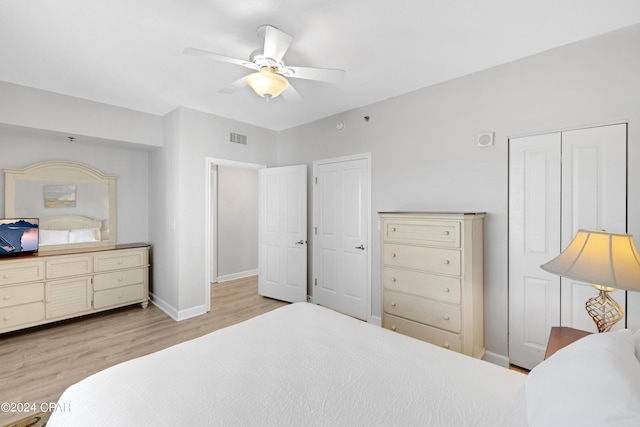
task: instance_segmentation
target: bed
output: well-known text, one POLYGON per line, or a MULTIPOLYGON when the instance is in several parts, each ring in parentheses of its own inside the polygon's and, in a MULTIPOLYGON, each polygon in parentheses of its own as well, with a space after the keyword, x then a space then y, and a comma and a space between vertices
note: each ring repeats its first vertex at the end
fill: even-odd
MULTIPOLYGON (((354 426, 358 425, 437 426, 459 426, 594 425, 571 423, 584 421, 570 404, 572 396, 563 396, 569 407, 550 407, 557 393, 577 392, 560 384, 568 378, 558 374, 551 359, 563 361, 564 353, 570 359, 576 356, 563 349, 542 365, 553 368, 529 376, 395 333, 308 303, 296 303, 153 354, 119 364, 91 376, 70 387, 63 393, 47 426, 124 426, 309 425, 354 426), (548 390, 550 381, 560 382, 556 390, 548 390), (557 417, 563 424, 553 423, 557 417), (530 402, 533 395, 538 401, 530 402)), ((628 411, 617 417, 620 425, 638 425, 640 411, 627 400, 628 411)), ((636 358, 633 334, 610 334, 618 340, 611 345, 617 349, 622 341, 629 345, 640 376, 640 364, 636 358)), ((579 403, 593 409, 593 401, 579 403)))
POLYGON ((62 215, 56 216, 44 217, 40 219, 40 237, 40 246, 63 245, 89 243, 100 242, 104 233, 103 228, 103 220, 90 218, 77 215, 62 215))

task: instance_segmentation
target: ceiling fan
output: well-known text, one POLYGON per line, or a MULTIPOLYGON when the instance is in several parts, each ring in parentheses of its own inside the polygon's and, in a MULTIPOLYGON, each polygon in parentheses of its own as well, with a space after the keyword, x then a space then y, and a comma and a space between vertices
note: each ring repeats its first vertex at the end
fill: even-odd
POLYGON ((258 38, 265 41, 263 47, 252 52, 248 60, 238 59, 191 47, 185 49, 183 53, 199 56, 207 57, 220 61, 239 65, 255 71, 223 88, 218 92, 230 94, 249 85, 259 96, 264 97, 267 101, 280 95, 288 101, 296 101, 302 99, 299 94, 289 83, 287 78, 295 78, 334 83, 341 83, 344 77, 344 70, 290 66, 285 65, 284 56, 292 41, 292 36, 271 25, 263 25, 257 28, 258 38))

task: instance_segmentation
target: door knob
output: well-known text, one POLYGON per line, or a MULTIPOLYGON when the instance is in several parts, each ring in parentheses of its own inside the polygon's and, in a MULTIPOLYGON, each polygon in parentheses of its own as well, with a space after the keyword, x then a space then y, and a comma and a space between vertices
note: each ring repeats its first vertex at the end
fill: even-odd
POLYGON ((360 245, 360 246, 355 247, 355 249, 365 250, 363 249, 365 249, 364 245, 360 245))
POLYGON ((302 245, 306 242, 303 240, 299 240, 299 241, 294 244, 297 244, 302 245))

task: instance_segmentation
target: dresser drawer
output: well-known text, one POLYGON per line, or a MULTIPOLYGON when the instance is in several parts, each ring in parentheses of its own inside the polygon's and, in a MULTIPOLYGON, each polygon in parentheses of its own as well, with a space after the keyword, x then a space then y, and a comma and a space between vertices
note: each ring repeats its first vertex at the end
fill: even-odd
POLYGON ((460 223, 455 221, 431 221, 427 222, 416 220, 399 220, 387 219, 385 223, 383 238, 385 241, 394 242, 431 245, 441 247, 460 248, 460 223))
POLYGON ((45 282, 46 308, 46 315, 47 319, 66 317, 76 314, 82 314, 91 310, 91 279, 89 275, 84 277, 77 277, 61 280, 45 282))
POLYGON ((461 272, 461 256, 460 251, 456 250, 393 244, 384 244, 383 251, 384 264, 391 266, 408 268, 436 273, 460 276, 461 272))
POLYGON ((139 249, 123 251, 119 251, 95 255, 94 260, 94 272, 102 272, 146 266, 148 263, 148 251, 146 249, 139 249))
POLYGON ((143 284, 128 286, 120 288, 111 289, 97 292, 94 293, 94 308, 98 309, 107 307, 123 305, 125 304, 142 301, 144 298, 145 289, 143 284))
POLYGON ((383 267, 382 282, 385 289, 399 291, 419 296, 454 304, 460 304, 461 298, 461 279, 447 276, 436 275, 417 271, 400 269, 389 267, 383 267))
POLYGON ((448 332, 422 324, 384 313, 383 316, 383 327, 411 337, 459 352, 462 352, 462 344, 460 335, 448 332))
POLYGON ((0 331, 6 329, 13 328, 20 325, 38 322, 44 319, 45 310, 43 301, 11 307, 0 308, 0 331))
POLYGON ((140 268, 135 269, 115 271, 113 272, 98 274, 94 276, 94 291, 98 291, 108 289, 144 283, 147 273, 146 269, 140 268))
POLYGON ((13 286, 0 288, 0 308, 44 300, 44 287, 43 283, 32 283, 17 286, 13 286))
POLYGON ((18 262, 6 261, 0 262, 0 285, 5 285, 44 280, 44 262, 36 260, 37 261, 22 261, 18 262))
POLYGON ((53 279, 67 277, 90 274, 92 271, 92 257, 88 256, 76 256, 70 257, 67 256, 63 257, 46 260, 46 275, 47 279, 53 279))
POLYGON ((400 317, 429 325, 452 332, 461 333, 461 312, 459 306, 445 304, 430 300, 399 293, 384 291, 384 309, 385 313, 392 314, 400 317))

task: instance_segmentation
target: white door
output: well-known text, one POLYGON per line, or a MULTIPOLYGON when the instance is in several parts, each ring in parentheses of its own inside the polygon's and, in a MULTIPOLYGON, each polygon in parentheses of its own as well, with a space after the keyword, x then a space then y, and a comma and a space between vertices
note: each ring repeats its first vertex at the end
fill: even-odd
POLYGON ((560 246, 560 175, 560 133, 511 139, 509 145, 509 343, 510 363, 530 369, 543 359, 551 326, 560 325, 560 277, 542 270, 539 266, 558 255, 560 246))
MULTIPOLYGON (((551 327, 560 325, 595 331, 595 325, 585 312, 584 303, 597 292, 590 286, 542 271, 539 266, 558 255, 571 241, 579 228, 607 229, 611 231, 626 232, 626 124, 519 138, 510 139, 509 206, 509 354, 511 363, 530 369, 542 361, 551 327)), ((624 304, 624 294, 616 300, 624 304)))
POLYGON ((259 295, 290 302, 302 302, 307 300, 307 165, 297 165, 285 167, 259 169, 259 280, 259 295))
POLYGON ((369 158, 364 158, 353 159, 321 161, 314 163, 314 261, 314 282, 313 293, 316 303, 360 319, 367 320, 369 303, 370 272, 369 223, 370 214, 369 199, 369 158))
MULTIPOLYGON (((561 247, 562 251, 569 245, 579 228, 602 230, 626 234, 626 124, 607 126, 562 132, 562 226, 561 247)), ((593 332, 597 332, 597 327, 585 309, 585 302, 597 293, 591 285, 562 277, 561 282, 561 325, 593 332)), ((610 294, 614 299, 625 308, 625 291, 617 291, 610 294)), ((613 329, 624 328, 624 321, 615 325, 613 329)))

